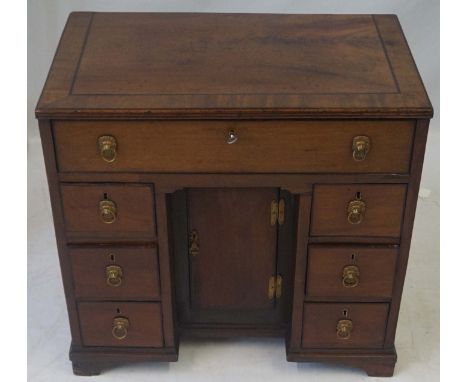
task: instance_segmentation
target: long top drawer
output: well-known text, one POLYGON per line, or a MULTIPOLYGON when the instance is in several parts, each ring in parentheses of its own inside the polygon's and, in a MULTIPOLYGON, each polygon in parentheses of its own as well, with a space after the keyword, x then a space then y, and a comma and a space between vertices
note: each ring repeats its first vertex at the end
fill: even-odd
POLYGON ((59 172, 151 172, 174 173, 192 172, 219 173, 231 172, 238 173, 408 173, 413 138, 414 122, 410 121, 366 121, 58 121, 54 123, 54 130, 59 172))

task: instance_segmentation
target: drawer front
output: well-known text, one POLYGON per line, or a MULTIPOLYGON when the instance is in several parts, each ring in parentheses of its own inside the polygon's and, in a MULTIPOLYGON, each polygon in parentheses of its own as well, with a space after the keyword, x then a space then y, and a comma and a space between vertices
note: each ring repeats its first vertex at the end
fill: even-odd
POLYGON ((412 146, 414 122, 409 121, 243 121, 99 121, 58 121, 53 123, 59 171, 66 172, 80 171, 117 172, 145 171, 151 172, 249 172, 278 173, 282 172, 311 173, 318 172, 351 173, 369 172, 378 173, 408 173, 412 146), (235 136, 232 144, 228 144, 230 130, 235 136), (368 137, 368 144, 363 144, 362 136, 368 137), (353 156, 353 143, 356 158, 361 160, 355 160, 353 156), (364 159, 361 155, 368 149, 364 159))
POLYGON ((302 346, 305 348, 379 348, 383 346, 387 320, 388 308, 388 304, 378 303, 355 303, 345 304, 323 303, 306 303, 304 306, 304 313, 302 346))
POLYGON ((351 184, 347 185, 318 185, 314 187, 310 235, 323 236, 368 236, 398 238, 400 233, 406 194, 406 185, 400 184, 373 185, 368 184, 351 184))
POLYGON ((161 308, 159 303, 140 303, 134 302, 130 303, 108 302, 101 303, 97 302, 83 302, 78 304, 78 308, 80 319, 82 339, 85 346, 113 346, 126 347, 130 346, 141 347, 163 347, 163 342, 161 308))
POLYGON ((73 239, 94 241, 103 239, 116 240, 125 240, 132 239, 137 240, 154 239, 155 235, 154 196, 152 185, 134 185, 127 184, 123 185, 109 184, 63 184, 61 188, 66 229, 68 238, 73 239))
POLYGON ((160 297, 158 260, 155 248, 129 248, 74 248, 69 250, 74 281, 75 292, 76 298, 99 299, 122 299, 126 300, 138 298, 145 299, 156 299, 160 297))
POLYGON ((392 294, 393 281, 398 250, 394 248, 377 248, 353 246, 309 246, 308 254, 307 283, 306 291, 307 297, 316 299, 327 298, 333 299, 348 298, 390 298, 392 294))

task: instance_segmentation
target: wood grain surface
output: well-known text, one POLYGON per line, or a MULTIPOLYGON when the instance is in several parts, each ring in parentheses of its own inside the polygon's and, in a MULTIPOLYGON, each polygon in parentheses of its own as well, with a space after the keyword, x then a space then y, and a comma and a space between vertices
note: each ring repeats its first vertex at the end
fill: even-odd
POLYGON ((188 122, 120 121, 94 121, 90 122, 58 121, 54 125, 58 161, 60 172, 131 172, 174 172, 285 173, 408 173, 414 124, 410 121, 303 121, 299 122, 269 121, 192 121, 188 122), (117 157, 113 163, 105 162, 100 156, 97 140, 101 135, 113 135, 117 142, 117 157), (354 161, 352 147, 353 137, 364 135, 370 138, 370 151, 363 161, 354 161), (227 144, 228 131, 233 131, 239 139, 233 144, 227 144))
POLYGON ((341 300, 345 299, 374 298, 391 298, 396 260, 398 253, 398 248, 363 246, 325 246, 311 245, 308 250, 307 279, 306 296, 316 300, 326 299, 341 300), (358 267, 359 273, 357 287, 344 287, 343 282, 343 269, 349 265, 358 267))
POLYGON ((388 310, 388 304, 368 303, 306 303, 304 306, 304 323, 302 344, 304 348, 381 348, 384 341, 388 310), (337 322, 344 319, 352 320, 353 328, 349 339, 341 339, 337 337, 337 322), (343 315, 346 310, 346 317, 343 315))
POLYGON ((390 185, 350 184, 348 185, 316 185, 314 188, 313 205, 311 213, 311 226, 310 231, 311 235, 336 236, 370 236, 396 238, 400 236, 402 217, 405 205, 406 185, 402 184, 390 185), (348 215, 347 209, 349 202, 357 198, 358 193, 367 206, 362 222, 358 224, 349 224, 348 215))
POLYGON ((192 335, 206 337, 268 335, 285 336, 288 360, 332 362, 365 369, 372 376, 392 376, 396 358, 394 341, 408 258, 429 120, 433 111, 399 23, 395 15, 309 15, 74 12, 69 16, 37 108, 72 338, 70 354, 75 374, 92 375, 111 365, 140 360, 177 361, 179 338, 192 335), (111 134, 117 141, 117 159, 109 164, 100 157, 98 137, 111 134), (370 150, 363 162, 352 159, 352 139, 360 134, 370 138, 370 150), (270 225, 270 202, 281 197, 286 201, 285 225, 270 225), (361 224, 348 223, 347 203, 358 198, 367 204, 361 224), (123 267, 123 286, 109 290, 105 271, 109 263, 123 267), (98 203, 105 198, 117 205, 117 219, 111 224, 102 223, 98 203), (359 285, 353 289, 342 287, 342 269, 349 264, 359 267, 359 285), (113 319, 118 316, 131 320, 127 338, 120 341, 112 336, 113 319), (283 296, 268 299, 268 280, 277 273, 283 276, 283 296), (336 338, 336 323, 345 317, 353 322, 352 337, 346 340, 336 338), (188 257, 188 234, 198 229, 200 245, 198 256, 188 257), (238 136, 236 144, 226 144, 230 129, 238 136))
POLYGON ((78 247, 71 247, 68 252, 71 260, 75 292, 76 297, 80 299, 102 300, 159 299, 160 295, 158 258, 156 248, 132 247, 109 247, 105 248, 99 247, 88 248, 78 247), (118 266, 122 269, 121 285, 117 286, 108 285, 107 280, 106 268, 111 265, 118 266))
POLYGON ((131 346, 142 347, 162 347, 164 343, 162 329, 161 308, 159 303, 121 302, 83 302, 78 304, 84 346, 96 346, 127 347, 131 346), (127 336, 119 340, 112 335, 113 321, 115 317, 126 317, 129 321, 127 336))
POLYGON ((135 240, 154 240, 156 235, 154 201, 152 186, 140 184, 110 184, 106 183, 96 184, 69 184, 62 184, 61 189, 63 201, 63 209, 68 238, 72 241, 81 241, 112 240, 116 241, 135 240), (103 222, 100 215, 99 202, 104 200, 105 196, 116 204, 117 212, 117 218, 113 223, 109 224, 103 222))
POLYGON ((246 117, 357 116, 431 117, 432 109, 396 16, 390 15, 311 15, 147 13, 102 13, 78 12, 70 15, 36 112, 37 117, 85 118, 158 117, 246 117))

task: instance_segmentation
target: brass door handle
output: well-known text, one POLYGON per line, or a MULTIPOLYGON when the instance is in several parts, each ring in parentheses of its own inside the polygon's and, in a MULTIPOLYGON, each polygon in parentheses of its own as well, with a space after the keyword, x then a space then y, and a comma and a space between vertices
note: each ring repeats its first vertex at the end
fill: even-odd
POLYGON ((350 338, 352 333, 353 325, 352 321, 347 319, 343 319, 338 321, 336 329, 336 334, 338 339, 346 340, 350 338))
POLYGON ((230 130, 228 133, 227 143, 230 144, 235 144, 233 143, 237 142, 238 138, 237 134, 233 131, 235 130, 230 130))
POLYGON ((103 160, 109 163, 113 162, 116 160, 117 152, 117 142, 115 137, 108 135, 104 135, 106 136, 100 136, 98 139, 98 144, 101 157, 103 160))
POLYGON ((117 208, 116 204, 112 200, 106 199, 105 200, 101 200, 99 203, 99 211, 101 219, 104 223, 109 224, 114 223, 117 217, 117 208))
POLYGON ((130 325, 130 323, 128 319, 124 317, 115 317, 113 321, 113 325, 112 332, 113 337, 119 340, 126 338, 128 333, 128 329, 130 325))
POLYGON ((352 150, 354 161, 364 161, 370 149, 370 141, 369 137, 365 136, 357 136, 353 138, 352 150))
POLYGON ((118 287, 122 284, 123 272, 122 268, 120 266, 116 265, 110 265, 106 267, 107 286, 108 285, 114 287, 118 287))
POLYGON ((366 209, 366 205, 364 201, 356 199, 349 202, 347 210, 348 216, 347 216, 349 224, 359 224, 363 221, 366 209))
POLYGON ((343 269, 342 283, 344 287, 350 288, 358 286, 359 282, 359 275, 360 275, 358 266, 353 265, 349 265, 351 266, 345 266, 343 269))

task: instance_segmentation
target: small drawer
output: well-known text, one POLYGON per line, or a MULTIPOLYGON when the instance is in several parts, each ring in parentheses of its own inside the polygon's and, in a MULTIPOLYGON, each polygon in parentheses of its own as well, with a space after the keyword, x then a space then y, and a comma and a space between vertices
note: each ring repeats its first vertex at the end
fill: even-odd
POLYGON ((302 345, 305 348, 379 348, 383 346, 387 321, 388 309, 388 304, 380 303, 353 303, 347 304, 325 303, 306 303, 304 306, 304 313, 302 345))
POLYGON ((68 239, 73 240, 91 241, 108 240, 143 240, 154 239, 156 234, 155 227, 154 193, 151 185, 125 184, 121 185, 111 184, 62 184, 61 189, 66 230, 68 239))
POLYGON ((160 303, 119 302, 81 302, 78 306, 83 344, 87 346, 157 347, 163 347, 162 323, 161 308, 160 303))
POLYGON ((314 187, 310 234, 314 236, 360 236, 377 237, 398 238, 400 234, 406 194, 406 185, 402 184, 351 184, 347 185, 318 185, 314 187))
POLYGON ((309 246, 308 254, 307 281, 306 294, 308 298, 315 299, 366 298, 390 298, 392 294, 393 281, 398 250, 394 248, 351 246, 316 246, 309 246))
POLYGON ((128 300, 133 299, 158 299, 160 295, 158 261, 156 249, 152 248, 129 248, 75 248, 69 249, 76 297, 90 299, 128 300))
POLYGON ((414 130, 414 121, 353 121, 58 121, 54 122, 54 134, 59 171, 64 172, 145 172, 277 173, 408 173, 414 130))

